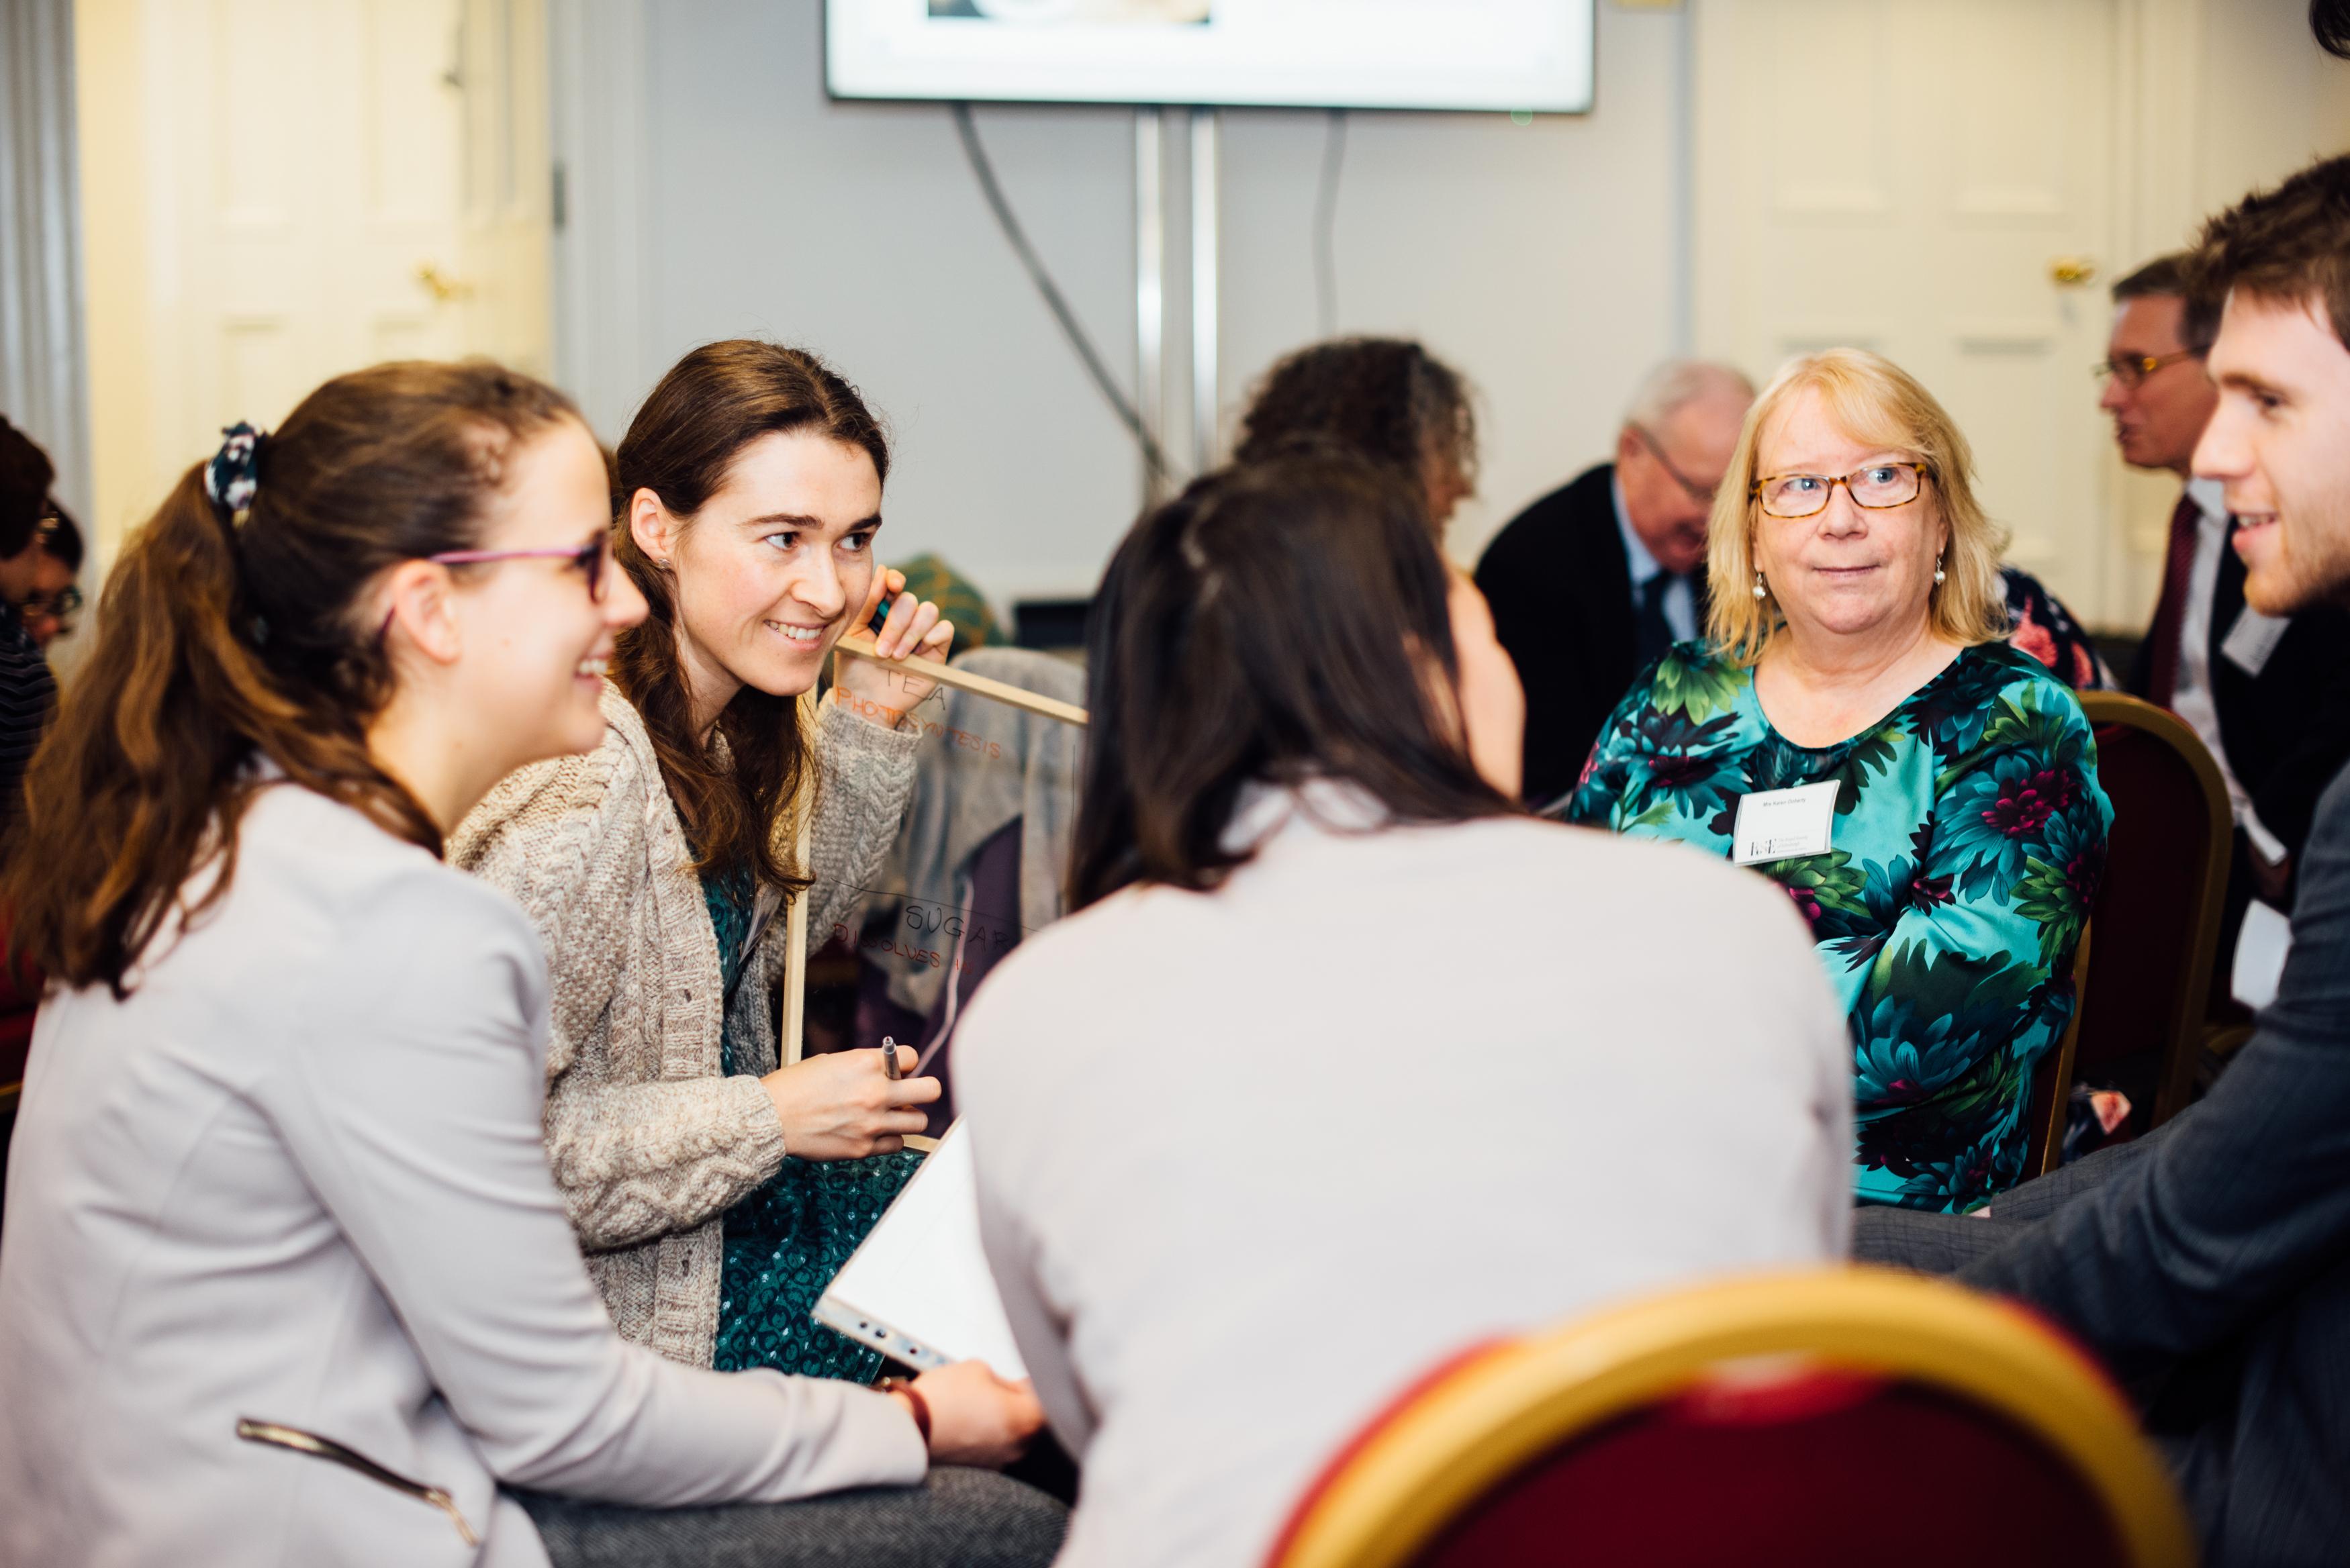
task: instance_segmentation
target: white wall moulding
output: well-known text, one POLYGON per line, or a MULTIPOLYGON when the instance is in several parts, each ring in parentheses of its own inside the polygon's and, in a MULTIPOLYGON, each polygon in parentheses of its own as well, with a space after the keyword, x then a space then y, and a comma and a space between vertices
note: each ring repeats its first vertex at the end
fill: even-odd
POLYGON ((84 335, 84 286, 75 75, 75 8, 72 0, 11 0, 0 8, 0 411, 47 450, 57 469, 61 499, 86 520, 90 514, 89 425, 84 335))
POLYGON ((552 237, 556 376, 607 444, 618 442, 633 410, 651 385, 645 350, 647 266, 647 22, 643 0, 547 0, 552 157, 564 204, 552 237))

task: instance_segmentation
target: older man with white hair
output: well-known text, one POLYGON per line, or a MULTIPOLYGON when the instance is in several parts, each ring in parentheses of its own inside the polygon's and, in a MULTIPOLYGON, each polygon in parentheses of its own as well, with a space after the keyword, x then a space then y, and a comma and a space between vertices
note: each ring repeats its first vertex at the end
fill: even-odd
POLYGON ((1499 639, 1516 663, 1527 697, 1523 774, 1524 798, 1539 807, 1570 791, 1605 718, 1628 690, 1636 674, 1675 642, 1699 636, 1705 621, 1705 536, 1714 492, 1726 471, 1754 389, 1734 368, 1696 360, 1672 360, 1653 369, 1634 392, 1617 439, 1616 457, 1531 504, 1495 535, 1478 565, 1475 578, 1492 607, 1499 639))

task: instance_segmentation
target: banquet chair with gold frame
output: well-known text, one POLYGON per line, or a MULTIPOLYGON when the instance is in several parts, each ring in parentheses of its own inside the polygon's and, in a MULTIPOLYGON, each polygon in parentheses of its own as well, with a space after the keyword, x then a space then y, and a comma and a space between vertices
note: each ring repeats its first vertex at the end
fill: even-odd
POLYGON ((2186 1568, 2196 1560, 2192 1531, 2165 1470, 2122 1397, 2081 1351, 2025 1309, 1894 1270, 1845 1268, 1730 1279, 1628 1304, 1533 1337, 1471 1349, 1408 1391, 1342 1450, 1304 1496, 1266 1560, 1268 1568, 1466 1568, 1470 1564, 1607 1564, 1611 1568, 1690 1568, 1728 1563, 1920 1568, 2186 1568))

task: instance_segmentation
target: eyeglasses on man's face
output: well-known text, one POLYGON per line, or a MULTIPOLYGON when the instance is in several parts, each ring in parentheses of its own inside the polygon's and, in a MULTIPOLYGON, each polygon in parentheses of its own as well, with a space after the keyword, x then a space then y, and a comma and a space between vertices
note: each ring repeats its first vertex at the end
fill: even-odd
POLYGON ((1700 483, 1682 472, 1665 452, 1657 438, 1640 423, 1633 421, 1627 427, 1653 458, 1695 503, 1711 507, 1719 486, 1700 483))
POLYGON ((1888 509, 1915 500, 1931 469, 1927 464, 1910 462, 1872 463, 1845 475, 1787 473, 1758 479, 1750 491, 1766 514, 1789 519, 1808 517, 1822 512, 1836 487, 1843 486, 1856 505, 1866 509, 1888 509))
POLYGON ((2110 379, 2126 389, 2135 389, 2157 371, 2169 365, 2204 358, 2199 352, 2189 348, 2162 355, 2115 355, 2091 368, 2093 376, 2101 382, 2110 379))

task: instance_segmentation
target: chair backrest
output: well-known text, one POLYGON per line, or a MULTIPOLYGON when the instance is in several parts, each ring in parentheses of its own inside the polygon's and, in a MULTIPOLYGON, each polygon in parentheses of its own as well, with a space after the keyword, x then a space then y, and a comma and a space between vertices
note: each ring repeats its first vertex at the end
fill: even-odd
POLYGON ((1471 1564, 1607 1563, 1616 1568, 1690 1568, 1729 1562, 1947 1568, 2187 1568, 2196 1558, 2192 1531, 2166 1473, 2122 1397, 2080 1352, 2030 1312, 1935 1281, 1882 1269, 1838 1269, 1722 1281, 1617 1309, 1540 1337, 1486 1347, 1431 1374, 1348 1445, 1304 1497, 1268 1557, 1268 1568, 1468 1568, 1471 1564))
POLYGON ((2191 1092, 2227 889, 2234 826, 2227 790, 2215 760, 2189 726, 2165 709, 2117 692, 2080 692, 2083 710, 2097 733, 2099 780, 2114 805, 2106 869, 2093 911, 2100 940, 2085 986, 2097 1004, 2085 1011, 2076 1052, 2076 1071, 2091 1072, 2117 1059, 2150 1051, 2156 1055, 2151 1125, 2158 1125, 2185 1106, 2191 1092))

